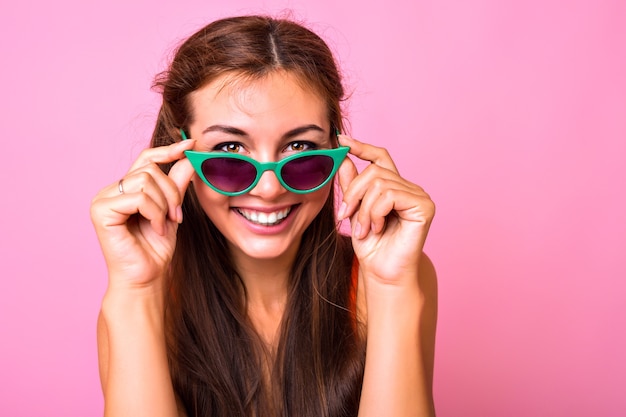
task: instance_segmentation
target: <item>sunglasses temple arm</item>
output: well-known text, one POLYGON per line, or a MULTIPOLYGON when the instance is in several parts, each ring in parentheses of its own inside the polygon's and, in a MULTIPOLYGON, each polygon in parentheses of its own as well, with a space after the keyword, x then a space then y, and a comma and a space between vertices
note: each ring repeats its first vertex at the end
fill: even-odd
POLYGON ((180 131, 182 139, 182 140, 186 140, 188 139, 183 129, 181 127, 180 131))

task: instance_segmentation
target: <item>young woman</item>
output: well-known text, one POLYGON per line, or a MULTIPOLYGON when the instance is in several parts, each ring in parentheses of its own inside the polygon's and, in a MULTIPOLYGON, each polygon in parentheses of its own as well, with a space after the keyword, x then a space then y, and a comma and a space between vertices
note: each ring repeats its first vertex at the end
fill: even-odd
POLYGON ((401 177, 387 151, 340 134, 343 124, 340 102, 345 98, 340 76, 328 46, 310 30, 290 21, 254 16, 218 20, 197 32, 180 46, 168 70, 157 77, 155 84, 164 98, 149 150, 143 151, 125 176, 98 193, 90 211, 110 273, 98 324, 99 363, 107 416, 361 416, 434 416, 432 388, 436 308, 436 281, 434 268, 422 250, 434 212, 433 203, 423 189, 401 177), (371 163, 360 174, 345 153, 371 163), (341 236, 337 226, 341 219, 350 219, 351 236, 341 236), (333 189, 335 173, 342 193, 333 189))

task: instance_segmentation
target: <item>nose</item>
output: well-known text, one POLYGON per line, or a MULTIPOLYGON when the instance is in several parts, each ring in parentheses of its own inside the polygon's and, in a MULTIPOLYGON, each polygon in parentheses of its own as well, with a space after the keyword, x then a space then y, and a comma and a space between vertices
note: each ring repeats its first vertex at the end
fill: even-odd
POLYGON ((289 192, 282 185, 273 171, 269 170, 264 172, 254 188, 250 190, 249 194, 262 198, 266 200, 271 200, 275 199, 281 195, 289 192))

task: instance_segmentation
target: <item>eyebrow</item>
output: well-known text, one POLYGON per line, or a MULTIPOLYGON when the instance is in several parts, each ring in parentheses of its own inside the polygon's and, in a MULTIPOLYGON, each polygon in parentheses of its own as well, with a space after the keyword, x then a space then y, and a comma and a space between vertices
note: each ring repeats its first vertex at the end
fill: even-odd
POLYGON ((225 125, 212 125, 202 131, 202 135, 203 135, 210 132, 221 132, 233 135, 240 136, 248 136, 247 133, 240 129, 233 127, 225 125))
MULTIPOLYGON (((211 132, 221 132, 232 135, 244 137, 249 137, 248 133, 238 128, 226 125, 212 125, 202 131, 202 135, 211 132)), ((311 131, 315 131, 325 133, 324 129, 317 125, 313 124, 308 124, 291 130, 287 132, 282 136, 283 140, 292 138, 301 134, 311 131)))
POLYGON ((304 133, 306 133, 310 131, 314 131, 324 133, 324 129, 317 125, 313 124, 309 124, 309 125, 302 126, 291 130, 285 133, 283 136, 284 139, 289 139, 304 133))

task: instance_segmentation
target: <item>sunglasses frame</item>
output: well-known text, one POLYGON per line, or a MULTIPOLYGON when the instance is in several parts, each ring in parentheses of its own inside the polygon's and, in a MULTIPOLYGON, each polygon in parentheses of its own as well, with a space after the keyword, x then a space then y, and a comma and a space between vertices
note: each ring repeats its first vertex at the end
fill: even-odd
MULTIPOLYGON (((258 183, 264 172, 269 171, 273 171, 282 186, 289 191, 298 194, 304 194, 314 192, 325 186, 335 175, 344 159, 346 158, 350 148, 346 146, 339 146, 338 148, 313 150, 300 152, 275 162, 259 162, 254 159, 244 155, 224 152, 216 152, 184 151, 185 155, 191 163, 196 172, 206 185, 218 193, 228 196, 236 196, 244 194, 253 189, 258 183), (241 191, 231 192, 225 191, 218 188, 209 182, 202 171, 202 165, 204 161, 217 158, 225 158, 241 160, 252 164, 256 170, 256 176, 253 182, 247 187, 241 191), (283 180, 281 172, 283 166, 292 161, 298 159, 318 155, 330 157, 333 161, 333 167, 326 180, 319 185, 311 189, 303 190, 299 190, 291 187, 283 180)), ((181 135, 184 141, 188 139, 181 128, 181 135)))

